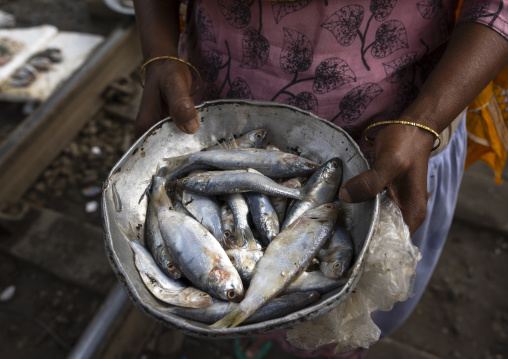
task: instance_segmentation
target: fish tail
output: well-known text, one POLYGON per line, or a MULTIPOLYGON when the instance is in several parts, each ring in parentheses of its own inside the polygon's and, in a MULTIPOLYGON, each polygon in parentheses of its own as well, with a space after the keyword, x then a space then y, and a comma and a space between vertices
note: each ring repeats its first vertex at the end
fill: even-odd
POLYGON ((148 185, 140 197, 138 201, 139 205, 145 196, 149 197, 155 178, 159 177, 166 178, 167 174, 168 171, 166 166, 160 167, 159 163, 156 169, 156 174, 152 176, 148 183, 148 185))
POLYGON ((215 323, 211 325, 211 328, 217 328, 236 327, 250 316, 250 314, 245 312, 239 307, 238 307, 221 319, 215 323))

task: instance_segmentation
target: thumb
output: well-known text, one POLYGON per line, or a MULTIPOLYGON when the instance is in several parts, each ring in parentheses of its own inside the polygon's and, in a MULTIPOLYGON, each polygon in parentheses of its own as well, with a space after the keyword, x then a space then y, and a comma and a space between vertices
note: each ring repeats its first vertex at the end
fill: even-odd
POLYGON ((188 77, 182 72, 177 72, 174 77, 163 86, 163 90, 169 107, 170 115, 179 129, 188 134, 193 134, 197 132, 199 128, 199 119, 193 102, 189 95, 189 91, 191 84, 190 73, 188 77))
POLYGON ((398 176, 398 169, 391 166, 387 163, 382 158, 378 158, 374 163, 371 169, 361 173, 345 182, 342 186, 339 192, 339 195, 342 200, 347 203, 355 203, 367 201, 373 198, 392 182, 392 180, 398 176), (387 168, 392 168, 392 170, 387 170, 387 168))

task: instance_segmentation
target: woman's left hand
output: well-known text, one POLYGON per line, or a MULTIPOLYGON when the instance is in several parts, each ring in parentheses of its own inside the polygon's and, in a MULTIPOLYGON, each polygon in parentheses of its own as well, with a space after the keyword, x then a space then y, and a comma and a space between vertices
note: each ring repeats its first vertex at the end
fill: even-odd
POLYGON ((360 174, 344 183, 340 190, 340 196, 343 201, 356 203, 366 201, 373 198, 386 187, 391 198, 400 207, 405 222, 409 227, 411 237, 425 219, 428 195, 427 190, 427 174, 429 157, 434 141, 434 135, 428 131, 408 125, 398 124, 391 124, 384 127, 375 137, 374 150, 374 160, 371 169, 360 174))

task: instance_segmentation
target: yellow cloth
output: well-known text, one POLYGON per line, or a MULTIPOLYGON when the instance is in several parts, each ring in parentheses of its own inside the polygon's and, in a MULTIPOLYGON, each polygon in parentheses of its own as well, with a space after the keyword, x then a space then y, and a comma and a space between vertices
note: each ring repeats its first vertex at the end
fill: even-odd
MULTIPOLYGON (((468 136, 467 152, 465 169, 475 162, 480 160, 488 164, 495 171, 495 179, 497 183, 502 183, 501 176, 506 162, 508 149, 508 66, 487 86, 469 106, 466 117, 466 124, 468 136)), ((458 19, 463 0, 459 0, 456 12, 456 17, 458 19)))
POLYGON ((508 68, 505 68, 480 94, 468 107, 466 122, 468 137, 467 154, 465 167, 466 168, 478 160, 480 160, 488 164, 495 172, 495 179, 497 183, 502 183, 501 178, 502 172, 507 159, 508 147, 508 68))

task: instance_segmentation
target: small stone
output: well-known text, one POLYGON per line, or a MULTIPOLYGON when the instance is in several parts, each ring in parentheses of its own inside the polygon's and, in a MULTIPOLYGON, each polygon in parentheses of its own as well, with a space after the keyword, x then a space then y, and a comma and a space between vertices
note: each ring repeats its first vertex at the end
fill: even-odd
POLYGON ((98 202, 96 201, 89 201, 91 202, 87 202, 86 205, 85 209, 86 213, 93 213, 97 211, 98 207, 98 202))

